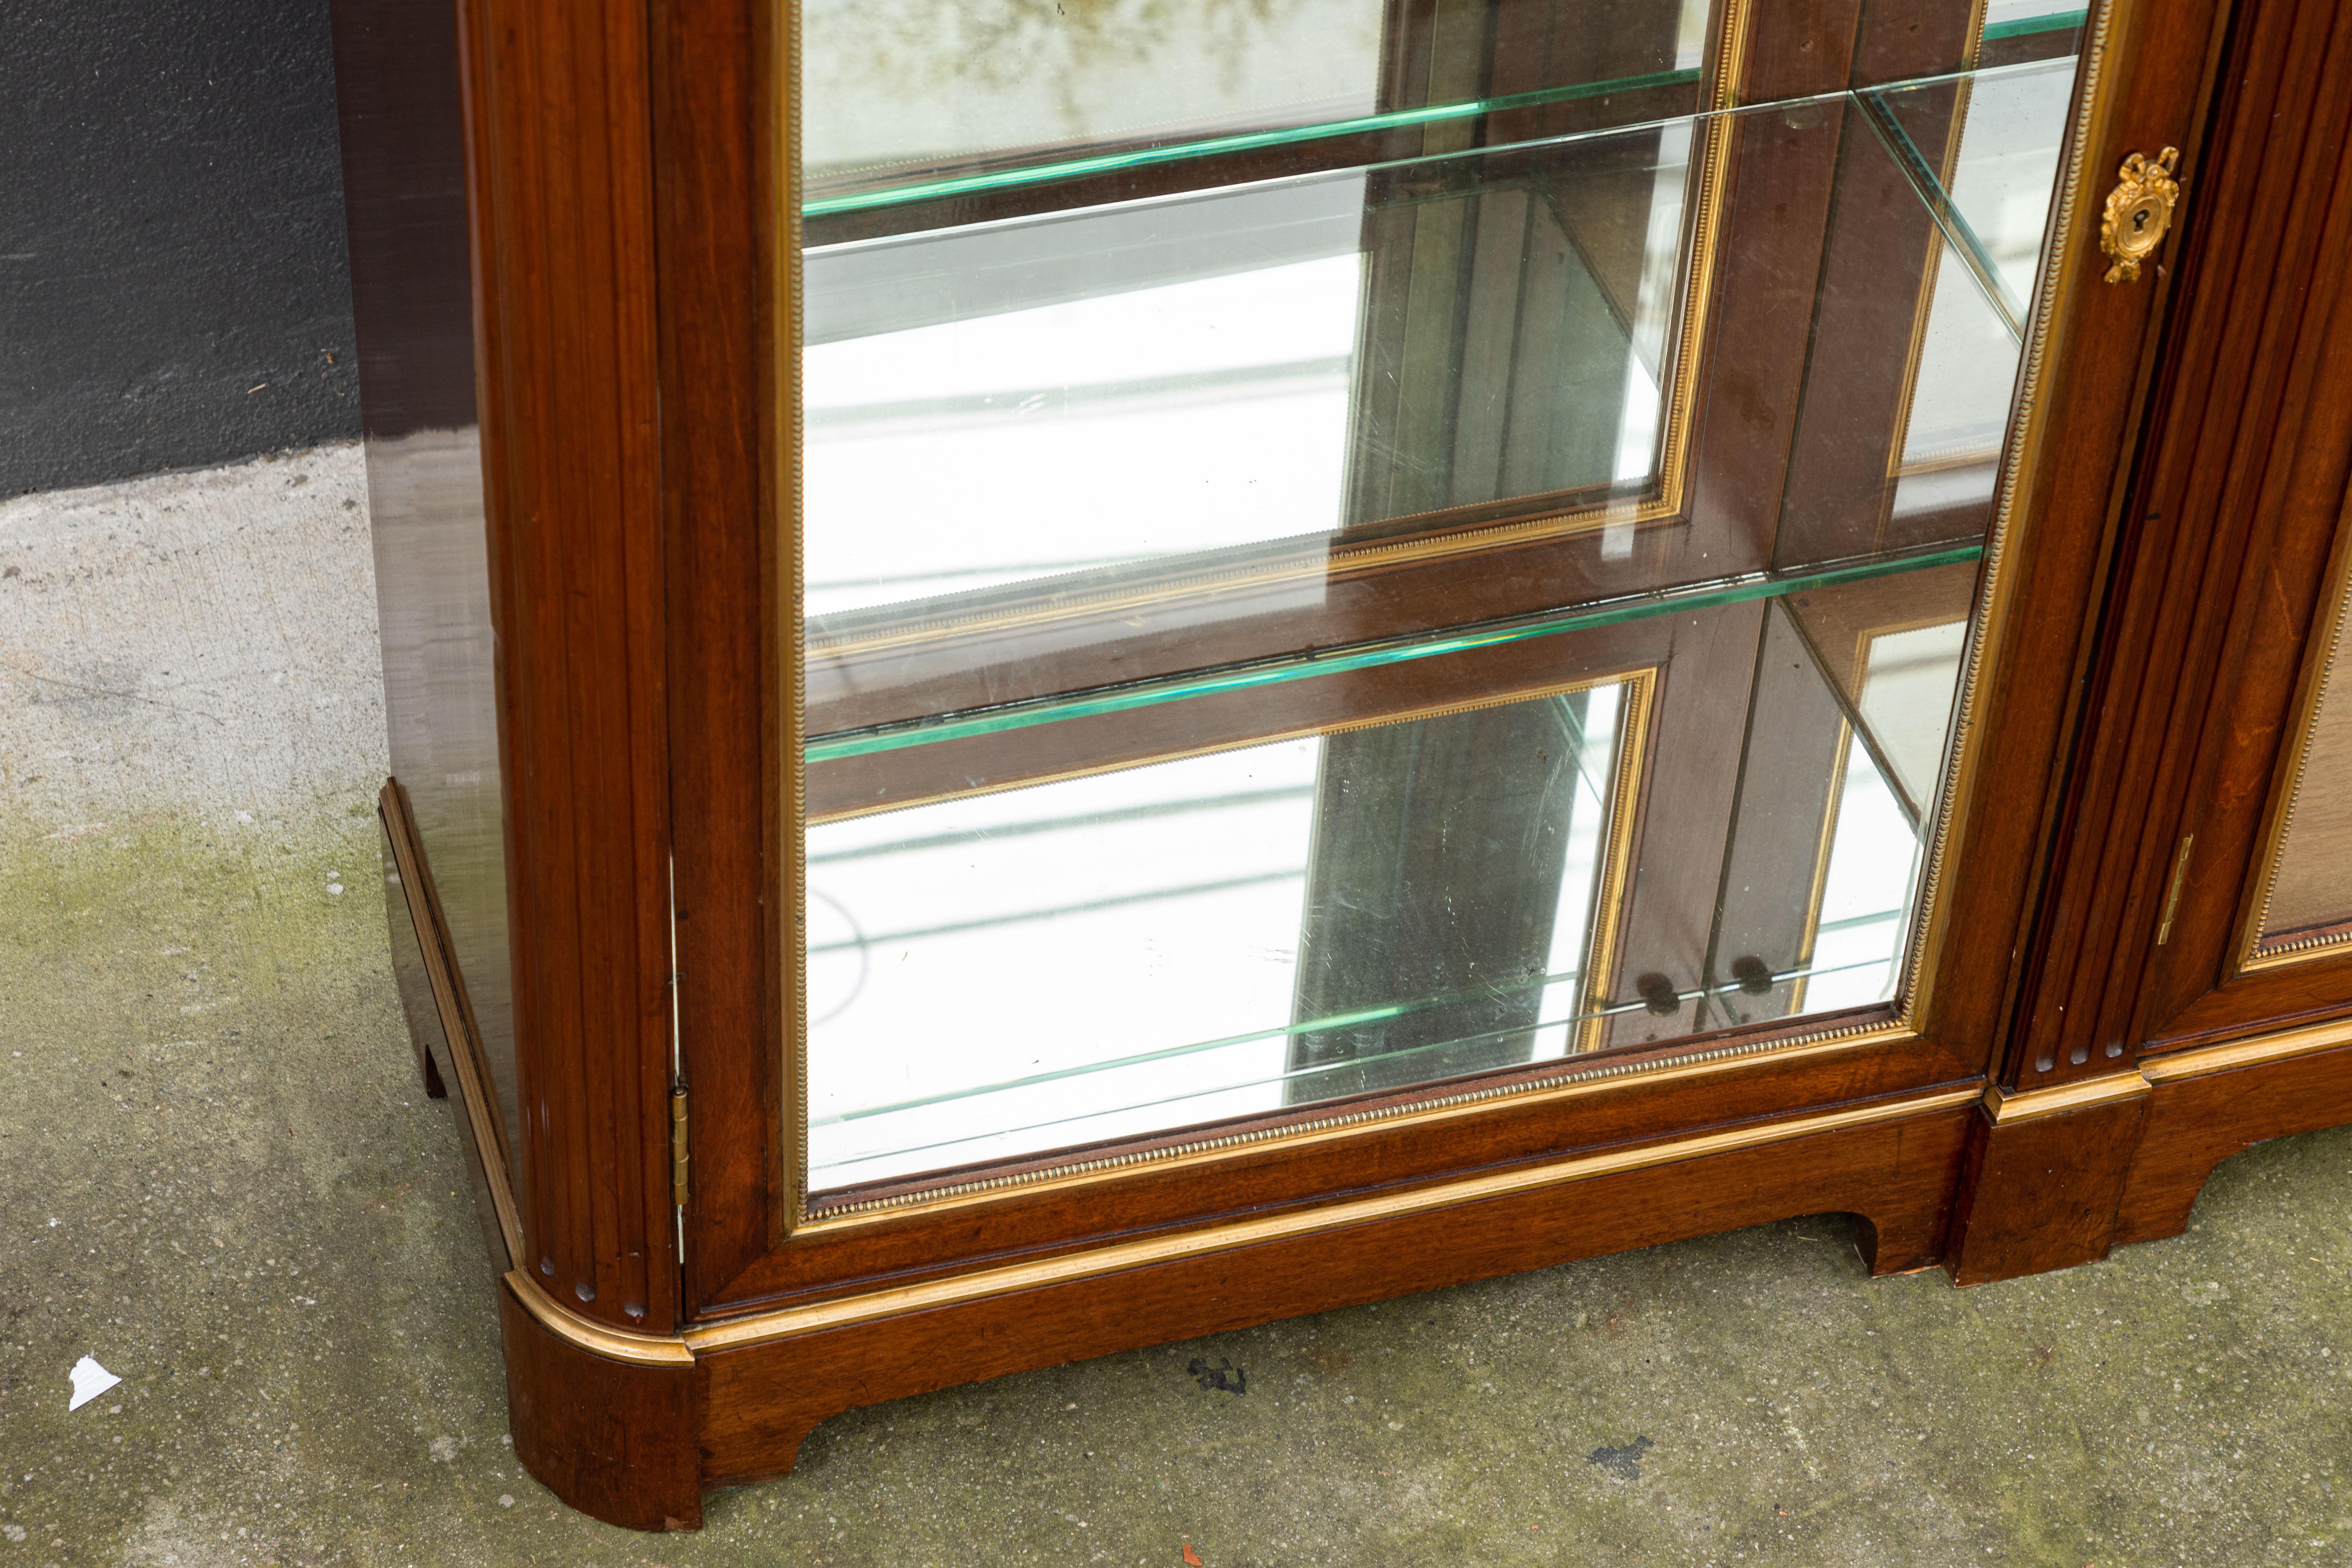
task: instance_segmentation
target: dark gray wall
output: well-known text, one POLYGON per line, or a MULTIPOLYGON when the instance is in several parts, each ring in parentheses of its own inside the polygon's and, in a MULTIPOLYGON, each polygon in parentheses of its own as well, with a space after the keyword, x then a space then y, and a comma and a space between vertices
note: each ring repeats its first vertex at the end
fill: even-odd
POLYGON ((210 462, 359 433, 359 419, 327 0, 0 0, 0 497, 210 462))

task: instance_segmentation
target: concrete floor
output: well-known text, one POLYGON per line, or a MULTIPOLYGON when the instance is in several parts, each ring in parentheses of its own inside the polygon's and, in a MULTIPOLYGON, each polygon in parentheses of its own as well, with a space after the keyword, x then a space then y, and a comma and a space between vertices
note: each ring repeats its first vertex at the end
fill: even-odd
POLYGON ((418 1093, 388 973, 370 799, 383 769, 363 489, 355 449, 334 449, 0 505, 0 1563, 1318 1563, 2225 1565, 2352 1562, 2352 1468, 2340 1369, 2352 1364, 2352 1132, 2278 1142, 2223 1166, 2187 1236, 2054 1277, 1956 1292, 1940 1273, 1869 1281, 1841 1218, 1805 1219, 980 1385, 843 1415, 813 1435, 792 1478, 711 1497, 700 1536, 635 1537, 572 1515, 519 1470, 507 1446, 493 1295, 447 1112, 418 1093), (68 1415, 68 1368, 89 1353, 124 1381, 68 1415))

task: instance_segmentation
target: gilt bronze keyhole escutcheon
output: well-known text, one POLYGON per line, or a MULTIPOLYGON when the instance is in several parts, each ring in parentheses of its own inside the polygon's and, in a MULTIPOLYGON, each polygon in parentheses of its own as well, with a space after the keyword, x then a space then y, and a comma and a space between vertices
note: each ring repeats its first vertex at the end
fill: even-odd
POLYGON ((2105 201, 2101 228, 2102 248, 2113 263, 2105 275, 2105 283, 2137 280, 2141 261, 2152 254, 2165 238, 2181 188, 2172 176, 2179 159, 2178 148, 2167 147, 2153 160, 2135 152, 2120 166, 2118 183, 2105 201))

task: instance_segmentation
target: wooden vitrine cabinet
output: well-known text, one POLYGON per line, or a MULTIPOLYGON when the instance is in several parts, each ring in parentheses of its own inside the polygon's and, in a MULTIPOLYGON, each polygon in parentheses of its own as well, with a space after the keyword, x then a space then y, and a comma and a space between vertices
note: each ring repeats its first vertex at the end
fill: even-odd
POLYGON ((2213 1163, 2258 1139, 2352 1121, 2352 830, 2339 782, 2352 722, 2335 664, 2351 608, 2352 320, 2342 221, 2352 182, 2352 10, 2300 0, 1274 0, 1252 7, 977 0, 336 0, 336 36, 394 775, 381 796, 394 962, 422 1073, 456 1110, 497 1269, 517 1453, 566 1500, 619 1524, 693 1526, 704 1489, 780 1472, 826 1415, 945 1384, 1782 1216, 1845 1213, 1874 1272, 1946 1266, 1961 1285, 2070 1265, 2179 1230, 2213 1163))

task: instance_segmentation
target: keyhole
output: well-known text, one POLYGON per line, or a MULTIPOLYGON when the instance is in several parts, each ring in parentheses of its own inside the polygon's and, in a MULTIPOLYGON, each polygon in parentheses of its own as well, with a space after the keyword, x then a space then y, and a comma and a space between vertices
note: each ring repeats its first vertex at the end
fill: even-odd
POLYGON ((2143 230, 2151 215, 2147 209, 2141 209, 2135 212, 2133 216, 2135 233, 2143 230))

